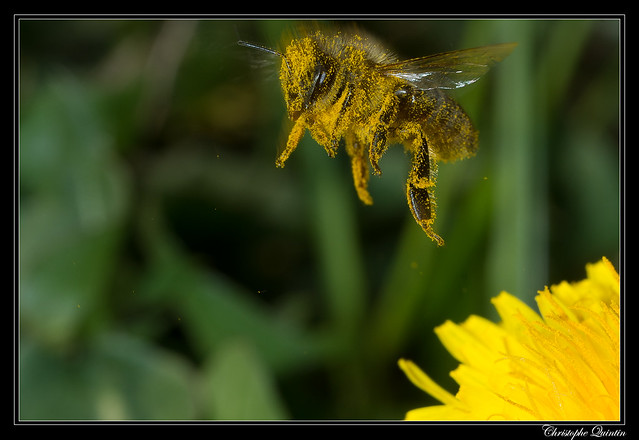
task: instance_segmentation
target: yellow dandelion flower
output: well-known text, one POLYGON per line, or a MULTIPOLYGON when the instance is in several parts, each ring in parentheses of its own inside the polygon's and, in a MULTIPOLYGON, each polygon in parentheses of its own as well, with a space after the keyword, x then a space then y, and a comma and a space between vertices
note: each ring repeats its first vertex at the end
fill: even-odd
POLYGON ((406 420, 529 420, 612 421, 620 419, 620 277, 611 263, 604 258, 600 262, 586 265, 587 279, 573 283, 563 282, 540 291, 536 299, 541 315, 510 294, 503 292, 492 300, 502 320, 499 325, 478 316, 471 316, 460 326, 448 321, 434 330, 447 350, 461 363, 450 375, 459 385, 458 393, 453 395, 438 385, 410 360, 400 359, 399 366, 413 383, 443 404, 411 410, 406 415, 406 420))

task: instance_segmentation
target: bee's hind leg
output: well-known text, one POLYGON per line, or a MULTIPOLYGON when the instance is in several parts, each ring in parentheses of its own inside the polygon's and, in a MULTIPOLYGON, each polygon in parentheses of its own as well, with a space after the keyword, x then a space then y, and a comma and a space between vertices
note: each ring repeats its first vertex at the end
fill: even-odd
POLYGON ((436 161, 430 156, 426 141, 420 133, 413 139, 412 158, 412 167, 407 182, 407 198, 410 210, 414 218, 430 238, 440 246, 444 245, 444 240, 438 235, 434 231, 432 227, 435 219, 435 205, 434 192, 436 172, 436 161))

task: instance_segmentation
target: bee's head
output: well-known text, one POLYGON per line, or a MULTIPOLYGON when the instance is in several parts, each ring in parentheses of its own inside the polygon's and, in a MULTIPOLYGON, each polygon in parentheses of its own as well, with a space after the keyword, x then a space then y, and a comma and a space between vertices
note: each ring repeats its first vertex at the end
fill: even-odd
POLYGON ((303 113, 313 106, 320 97, 329 89, 334 77, 334 69, 330 58, 320 50, 316 41, 308 37, 293 39, 287 47, 284 53, 256 44, 243 41, 238 41, 240 45, 281 57, 280 80, 290 120, 296 121, 303 113))
POLYGON ((280 79, 290 119, 294 121, 303 113, 313 106, 317 100, 326 92, 333 75, 329 58, 319 49, 315 41, 308 37, 294 40, 288 45, 285 52, 282 56, 282 63, 280 73, 280 79))

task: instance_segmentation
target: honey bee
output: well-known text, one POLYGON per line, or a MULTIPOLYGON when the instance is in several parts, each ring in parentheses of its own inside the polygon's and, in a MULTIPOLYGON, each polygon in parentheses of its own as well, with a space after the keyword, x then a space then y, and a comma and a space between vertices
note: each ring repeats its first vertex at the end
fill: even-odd
POLYGON ((435 201, 434 192, 438 161, 451 161, 472 156, 477 151, 478 134, 466 113, 444 90, 463 87, 475 82, 495 63, 504 59, 516 47, 515 43, 499 44, 438 54, 401 61, 374 38, 356 30, 340 30, 332 32, 318 29, 302 29, 294 36, 289 38, 282 51, 243 41, 238 44, 279 56, 281 60, 279 76, 289 118, 293 124, 286 143, 276 159, 276 166, 283 167, 307 130, 332 158, 336 156, 342 138, 351 161, 354 185, 360 200, 369 205, 374 202, 368 190, 369 164, 374 174, 381 175, 379 160, 391 144, 402 144, 412 157, 411 166, 406 185, 406 194, 409 208, 415 220, 432 240, 441 246, 445 241, 432 229, 435 218, 435 201))

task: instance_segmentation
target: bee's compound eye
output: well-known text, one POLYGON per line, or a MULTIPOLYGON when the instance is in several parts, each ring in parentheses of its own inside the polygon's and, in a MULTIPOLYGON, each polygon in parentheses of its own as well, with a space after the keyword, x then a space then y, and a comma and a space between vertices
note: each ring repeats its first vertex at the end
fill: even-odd
POLYGON ((305 101, 305 106, 312 105, 316 101, 326 88, 325 84, 327 81, 328 75, 328 71, 323 64, 318 64, 313 74, 311 82, 311 86, 308 92, 307 97, 305 101))
POLYGON ((316 73, 314 83, 314 88, 321 86, 324 82, 326 78, 327 74, 326 70, 322 67, 320 67, 316 73))

